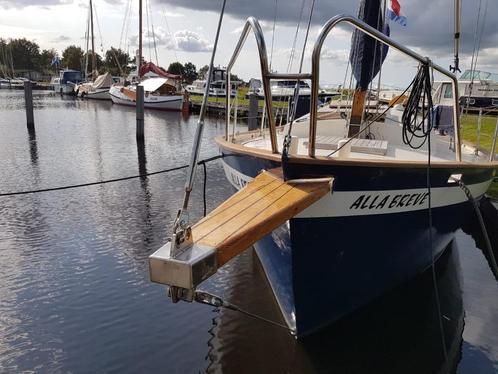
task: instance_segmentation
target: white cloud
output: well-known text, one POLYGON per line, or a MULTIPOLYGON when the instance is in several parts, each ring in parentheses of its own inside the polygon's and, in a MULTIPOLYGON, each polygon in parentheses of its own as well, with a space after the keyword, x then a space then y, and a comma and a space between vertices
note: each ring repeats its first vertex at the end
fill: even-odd
POLYGON ((207 40, 199 34, 193 31, 187 30, 183 30, 175 32, 174 36, 177 45, 177 49, 180 50, 190 52, 204 52, 211 51, 212 47, 208 40, 207 40))
MULTIPOLYGON (((157 46, 161 46, 167 49, 172 49, 180 51, 193 52, 206 52, 211 51, 212 47, 208 40, 198 33, 190 30, 180 30, 172 34, 168 32, 162 27, 159 27, 154 30, 155 41, 157 46)), ((154 45, 154 39, 152 33, 146 32, 143 39, 143 46, 154 45)), ((138 46, 138 35, 135 35, 130 38, 130 45, 134 46, 138 46)))

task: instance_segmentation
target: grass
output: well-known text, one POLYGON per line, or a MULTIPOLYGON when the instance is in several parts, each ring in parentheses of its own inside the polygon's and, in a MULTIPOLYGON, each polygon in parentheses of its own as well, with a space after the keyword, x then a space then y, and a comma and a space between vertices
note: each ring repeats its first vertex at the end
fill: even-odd
MULTIPOLYGON (((493 138, 497 121, 497 117, 489 116, 482 116, 481 123, 481 135, 479 148, 488 152, 491 152, 493 138)), ((461 121, 461 135, 463 140, 474 145, 477 145, 477 133, 478 115, 471 115, 467 114, 462 116, 461 121)), ((486 193, 494 199, 498 199, 498 180, 495 179, 486 193)))
MULTIPOLYGON (((497 117, 487 116, 482 116, 481 125, 481 133, 479 149, 489 152, 491 151, 493 137, 497 121, 497 117)), ((461 121, 461 135, 463 140, 474 145, 478 144, 477 143, 477 133, 478 115, 471 115, 467 114, 462 116, 461 121)))
MULTIPOLYGON (((249 107, 249 99, 246 98, 246 94, 248 93, 249 87, 242 87, 237 90, 238 105, 242 107, 249 107)), ((208 99, 208 103, 215 103, 221 105, 225 105, 226 97, 214 97, 210 96, 208 99)), ((273 102, 273 108, 287 108, 287 101, 282 101, 278 100, 273 102)), ((191 95, 190 98, 191 102, 196 103, 202 103, 203 95, 191 95)), ((263 109, 264 104, 264 100, 260 99, 262 100, 258 100, 258 107, 263 109)), ((232 108, 234 107, 235 99, 236 98, 232 98, 231 101, 232 108)))

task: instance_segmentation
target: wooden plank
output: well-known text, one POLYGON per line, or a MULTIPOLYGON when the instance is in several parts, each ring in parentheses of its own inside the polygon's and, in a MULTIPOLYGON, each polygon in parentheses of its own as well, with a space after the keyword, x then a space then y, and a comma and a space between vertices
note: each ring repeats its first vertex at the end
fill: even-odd
POLYGON ((351 111, 350 123, 349 128, 348 137, 355 137, 360 130, 363 114, 365 103, 366 95, 367 91, 363 91, 360 89, 356 89, 353 96, 353 101, 351 111))
POLYGON ((219 267, 252 245, 259 240, 331 191, 332 177, 326 178, 284 181, 280 176, 264 171, 246 186, 192 227, 192 236, 194 243, 215 248, 219 267))

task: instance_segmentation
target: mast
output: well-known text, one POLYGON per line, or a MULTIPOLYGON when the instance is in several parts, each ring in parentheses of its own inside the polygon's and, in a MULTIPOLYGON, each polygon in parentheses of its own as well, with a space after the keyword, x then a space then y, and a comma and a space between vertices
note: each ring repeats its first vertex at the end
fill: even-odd
MULTIPOLYGON (((387 48, 379 42, 359 30, 355 30, 352 39, 352 47, 350 57, 352 72, 357 82, 353 96, 348 134, 349 138, 356 136, 360 130, 364 112, 366 99, 370 83, 379 71, 383 61, 387 54, 387 48)), ((379 31, 384 32, 384 20, 381 13, 381 0, 361 0, 358 18, 360 19, 379 31)))
POLYGON ((142 0, 139 0, 139 60, 137 66, 137 71, 138 77, 140 80, 140 70, 142 62, 142 0))
POLYGON ((461 18, 461 13, 460 15, 461 7, 461 0, 455 0, 454 9, 454 62, 454 66, 450 66, 450 70, 454 73, 461 72, 459 65, 459 44, 460 40, 461 18))
POLYGON ((94 34, 93 15, 93 9, 92 0, 90 0, 90 14, 91 30, 91 34, 92 54, 92 75, 95 79, 94 72, 96 72, 97 71, 96 62, 95 50, 94 45, 94 34))
POLYGON ((89 39, 90 19, 90 10, 87 15, 86 29, 85 34, 86 48, 85 50, 85 54, 84 75, 86 79, 88 76, 88 70, 89 44, 89 39))

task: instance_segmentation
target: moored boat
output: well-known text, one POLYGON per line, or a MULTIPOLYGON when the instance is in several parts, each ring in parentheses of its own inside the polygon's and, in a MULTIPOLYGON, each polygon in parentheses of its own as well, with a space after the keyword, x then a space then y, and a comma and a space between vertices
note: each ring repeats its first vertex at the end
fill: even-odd
MULTIPOLYGON (((173 111, 181 111, 183 107, 184 97, 185 96, 177 94, 177 89, 175 84, 175 80, 161 77, 154 78, 148 78, 137 85, 144 86, 144 107, 146 108, 173 111)), ((132 106, 136 106, 136 84, 125 85, 117 84, 110 87, 109 94, 113 103, 118 104, 132 106)))
MULTIPOLYGON (((250 31, 254 31, 262 71, 266 113, 273 113, 270 79, 311 79, 310 115, 277 129, 273 116, 268 116, 269 130, 240 133, 227 115, 225 134, 217 138, 227 179, 239 192, 198 223, 189 226, 180 210, 172 241, 153 254, 150 261, 151 280, 171 286, 170 293, 173 300, 199 300, 216 305, 206 294, 196 293, 195 288, 221 266, 253 243, 289 329, 298 336, 306 335, 349 314, 389 290, 431 267, 454 237, 454 232, 472 217, 472 206, 459 184, 466 185, 472 196, 479 200, 488 188, 498 168, 493 152, 487 155, 460 144, 459 101, 453 100, 454 130, 449 136, 438 132, 429 114, 431 106, 430 68, 450 78, 454 98, 458 98, 458 81, 454 75, 382 33, 383 25, 379 24, 380 0, 362 1, 361 13, 365 22, 350 16, 337 16, 329 20, 320 31, 314 46, 310 73, 279 74, 270 73, 262 29, 257 20, 249 17, 227 69, 227 77, 250 31), (344 118, 320 118, 318 108, 321 47, 332 29, 342 23, 355 27, 352 67, 357 84, 350 114, 344 118), (363 113, 369 84, 378 71, 386 52, 379 41, 419 62, 419 72, 412 83, 406 111, 401 122, 383 121, 382 116, 366 119, 363 113), (424 114, 420 119, 416 114, 420 103, 424 114), (429 94, 422 99, 421 92, 429 94)), ((230 101, 227 97, 227 113, 230 113, 230 101)))
POLYGON ((82 83, 74 87, 77 96, 84 98, 103 100, 110 100, 111 98, 109 92, 110 88, 113 83, 113 79, 110 73, 106 73, 99 76, 92 82, 88 82, 82 83))
POLYGON ((56 93, 71 95, 77 95, 74 89, 76 85, 82 82, 81 72, 76 70, 68 69, 64 69, 66 70, 61 70, 58 77, 52 77, 50 84, 53 88, 56 93))

